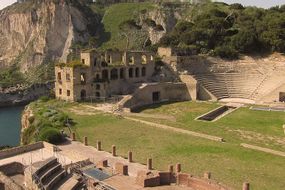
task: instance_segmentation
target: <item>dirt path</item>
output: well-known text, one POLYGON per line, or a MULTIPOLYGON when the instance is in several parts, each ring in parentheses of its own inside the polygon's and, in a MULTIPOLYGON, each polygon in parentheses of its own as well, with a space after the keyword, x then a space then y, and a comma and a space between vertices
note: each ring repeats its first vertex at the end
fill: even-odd
POLYGON ((123 116, 131 116, 129 117, 135 116, 145 118, 161 119, 166 120, 172 121, 176 121, 176 118, 174 116, 168 115, 158 114, 154 114, 138 113, 123 113, 123 116))
POLYGON ((126 119, 141 123, 155 127, 172 131, 189 135, 197 137, 200 137, 206 139, 220 142, 224 142, 224 140, 223 138, 209 135, 195 132, 187 130, 176 128, 165 125, 155 123, 138 119, 132 118, 133 117, 123 116, 126 119))
POLYGON ((259 151, 272 154, 275 155, 285 157, 285 152, 278 151, 267 148, 265 148, 261 147, 248 144, 242 143, 241 145, 242 147, 250 149, 259 151))

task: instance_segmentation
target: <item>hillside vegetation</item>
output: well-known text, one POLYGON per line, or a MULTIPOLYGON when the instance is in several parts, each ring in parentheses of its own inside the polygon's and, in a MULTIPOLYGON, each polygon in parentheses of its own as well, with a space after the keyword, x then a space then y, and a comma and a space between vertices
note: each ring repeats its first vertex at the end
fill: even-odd
POLYGON ((195 54, 208 54, 212 56, 219 56, 225 58, 237 58, 241 54, 261 54, 275 52, 285 53, 285 5, 280 7, 274 7, 269 9, 265 9, 254 7, 244 7, 240 4, 233 4, 229 5, 224 3, 210 2, 193 5, 182 3, 164 3, 158 4, 147 2, 149 3, 127 3, 115 4, 107 6, 92 4, 93 10, 102 13, 102 19, 103 29, 100 33, 99 47, 103 49, 113 48, 124 49, 136 49, 149 48, 142 45, 147 37, 150 37, 145 28, 141 26, 142 21, 146 22, 149 26, 157 24, 153 18, 149 18, 145 19, 144 16, 151 12, 159 12, 164 15, 166 11, 170 11, 180 14, 179 18, 171 31, 165 31, 166 29, 162 28, 166 34, 158 44, 151 44, 154 48, 160 45, 165 46, 170 46, 195 54), (127 41, 126 34, 129 38, 129 46, 127 46, 127 41), (125 23, 128 27, 122 27, 125 23))
POLYGON ((144 11, 148 10, 149 11, 153 9, 154 5, 151 3, 141 3, 137 4, 131 3, 122 3, 120 4, 116 4, 111 6, 107 8, 103 17, 102 21, 105 30, 102 36, 102 44, 101 49, 115 48, 122 49, 126 49, 127 45, 127 40, 126 36, 127 34, 130 42, 129 47, 131 49, 141 49, 143 42, 147 36, 146 32, 139 29, 139 27, 135 28, 136 27, 128 27, 125 32, 121 25, 128 21, 133 20, 139 21, 139 14, 144 11))
POLYGON ((207 3, 209 4, 196 5, 188 15, 190 19, 186 20, 180 20, 172 31, 161 39, 160 44, 166 46, 171 46, 198 53, 209 54, 229 58, 237 58, 240 53, 244 54, 261 53, 279 52, 284 53, 285 51, 285 5, 278 7, 274 7, 267 10, 254 7, 244 7, 239 4, 228 5, 223 3, 207 3))

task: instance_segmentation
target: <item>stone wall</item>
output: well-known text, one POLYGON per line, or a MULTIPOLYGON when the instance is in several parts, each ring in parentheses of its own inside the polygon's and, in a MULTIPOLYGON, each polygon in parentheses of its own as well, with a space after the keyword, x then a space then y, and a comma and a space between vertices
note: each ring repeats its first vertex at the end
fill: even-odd
POLYGON ((129 100, 125 102, 122 106, 126 108, 135 109, 146 105, 150 105, 155 103, 166 102, 184 101, 191 100, 187 87, 184 83, 149 83, 151 84, 146 84, 140 88, 136 90, 136 91, 129 100), (154 95, 155 93, 159 94, 158 100, 154 100, 154 95))
POLYGON ((199 86, 198 84, 197 93, 197 98, 200 100, 206 101, 210 100, 217 101, 217 98, 203 86, 200 84, 199 86))
POLYGON ((37 143, 29 145, 17 147, 5 150, 0 151, 0 159, 2 159, 10 157, 21 154, 35 150, 40 149, 44 147, 43 142, 37 142, 37 143))
POLYGON ((15 183, 12 179, 8 177, 1 172, 0 173, 0 190, 1 190, 1 187, 4 190, 24 190, 24 188, 15 183), (1 184, 2 182, 2 186, 1 184), (3 187, 4 185, 4 189, 3 187))

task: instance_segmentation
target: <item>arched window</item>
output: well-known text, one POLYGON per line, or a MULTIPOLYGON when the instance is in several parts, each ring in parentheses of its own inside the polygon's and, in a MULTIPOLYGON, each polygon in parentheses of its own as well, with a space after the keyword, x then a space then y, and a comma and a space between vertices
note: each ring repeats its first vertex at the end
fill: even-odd
POLYGON ((85 100, 86 98, 86 90, 83 89, 83 91, 82 89, 80 95, 81 99, 81 100, 85 100))
POLYGON ((100 98, 101 97, 100 92, 96 92, 96 98, 100 98))
POLYGON ((110 63, 112 62, 112 57, 109 55, 107 55, 107 62, 110 63))
POLYGON ((146 68, 144 66, 142 69, 142 77, 145 77, 146 75, 146 68))
POLYGON ((107 67, 108 65, 104 60, 101 64, 102 67, 107 67))
POLYGON ((135 77, 138 77, 136 78, 140 77, 140 75, 139 71, 140 71, 138 67, 135 69, 135 77))
POLYGON ((147 64, 147 59, 146 55, 142 55, 142 64, 147 64))
POLYGON ((129 78, 133 78, 133 68, 129 68, 129 78))
POLYGON ((124 68, 121 68, 120 71, 120 79, 124 79, 125 77, 125 73, 124 68))
POLYGON ((102 73, 102 79, 104 80, 108 80, 109 79, 109 75, 108 70, 103 70, 102 73))
POLYGON ((117 80, 118 78, 118 70, 116 69, 112 69, 111 72, 111 80, 117 80))

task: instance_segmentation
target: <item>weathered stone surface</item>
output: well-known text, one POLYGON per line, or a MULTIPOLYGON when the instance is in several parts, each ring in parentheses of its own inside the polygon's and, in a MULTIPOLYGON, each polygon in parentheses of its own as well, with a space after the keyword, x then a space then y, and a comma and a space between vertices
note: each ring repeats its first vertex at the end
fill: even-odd
MULTIPOLYGON (((90 24, 85 12, 65 1, 60 1, 44 0, 46 1, 28 2, 19 4, 15 4, 0 11, 0 41, 1 45, 0 50, 0 67, 11 65, 17 59, 22 71, 26 72, 30 68, 41 64, 48 59, 57 59, 66 60, 68 55, 70 46, 75 42, 87 42, 90 35, 88 29, 88 24, 90 24)), ((96 23, 96 20, 91 21, 96 23)))
POLYGON ((115 164, 115 173, 122 175, 128 175, 128 166, 123 164, 124 163, 120 163, 118 162, 116 163, 115 164))

